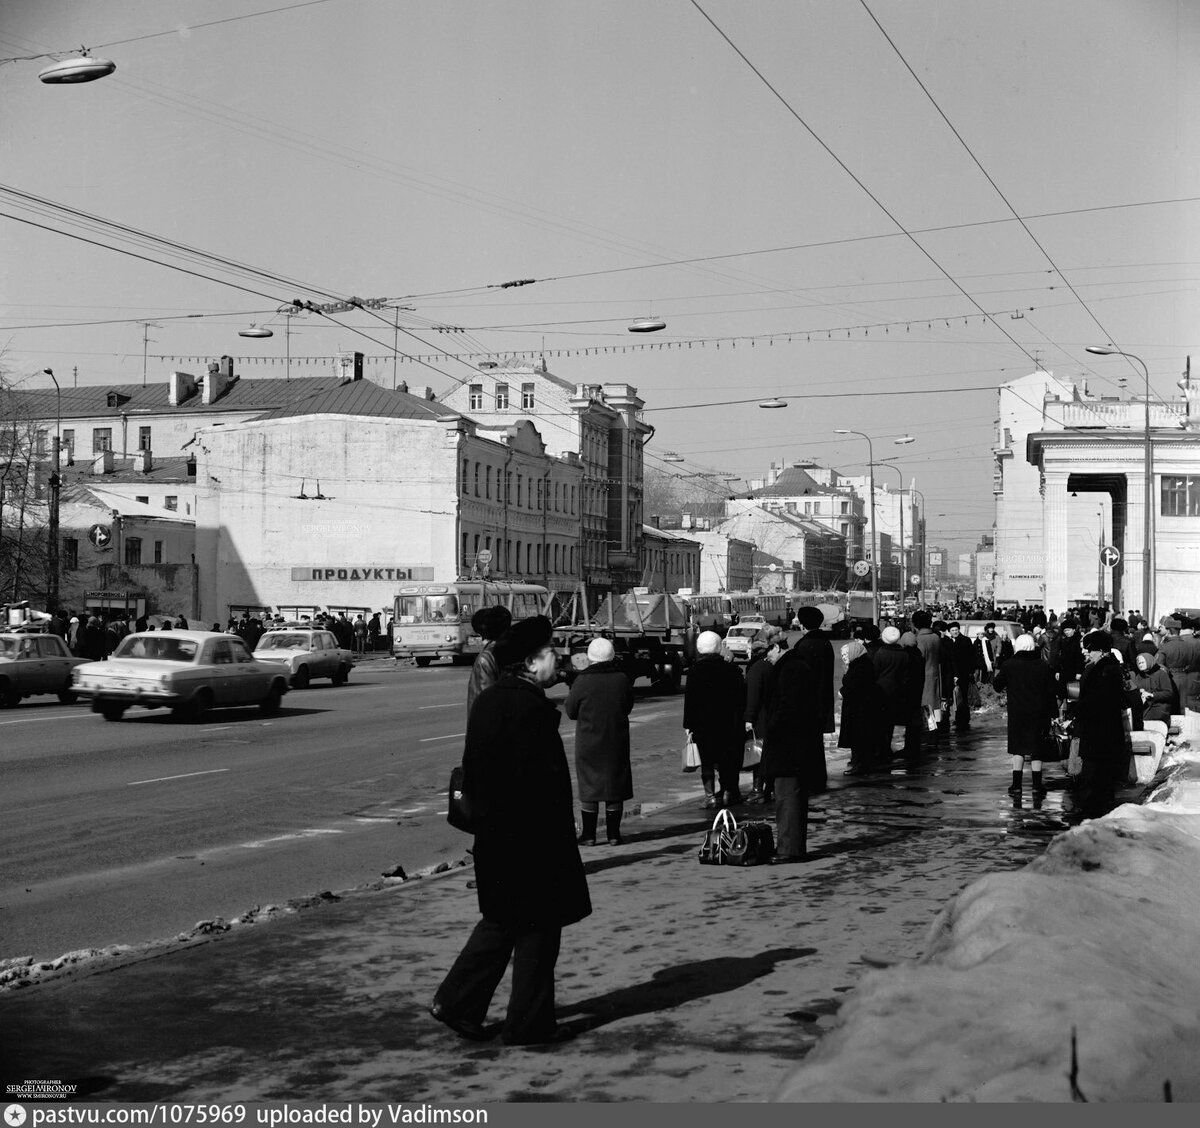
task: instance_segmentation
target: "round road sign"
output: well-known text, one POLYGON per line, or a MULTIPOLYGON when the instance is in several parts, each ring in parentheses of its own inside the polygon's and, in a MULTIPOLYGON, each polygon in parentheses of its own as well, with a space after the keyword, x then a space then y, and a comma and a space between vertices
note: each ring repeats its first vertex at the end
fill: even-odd
POLYGON ((1115 546, 1105 546, 1101 549, 1100 556, 1101 563, 1106 567, 1112 568, 1121 560, 1121 552, 1115 546))
POLYGON ((870 563, 864 560, 860 560, 855 562, 852 567, 852 571, 855 576, 864 577, 870 573, 871 569, 870 563))

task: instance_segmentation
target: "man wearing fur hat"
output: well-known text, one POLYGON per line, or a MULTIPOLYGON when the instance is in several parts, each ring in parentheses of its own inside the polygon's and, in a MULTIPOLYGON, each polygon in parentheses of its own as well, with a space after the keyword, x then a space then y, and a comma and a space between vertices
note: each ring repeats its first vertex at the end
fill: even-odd
POLYGON ((581 833, 578 841, 581 846, 595 846, 600 803, 606 806, 606 837, 608 845, 621 845, 620 825, 623 813, 623 803, 633 797, 630 751, 629 717, 634 701, 630 678, 617 667, 614 644, 606 638, 597 638, 590 643, 587 650, 589 664, 572 683, 565 705, 566 717, 576 720, 575 765, 581 813, 581 833))
MULTIPOLYGON (((807 605, 798 609, 796 617, 802 636, 792 648, 812 671, 815 697, 820 718, 820 730, 823 734, 835 732, 834 654, 829 634, 823 630, 824 614, 817 606, 807 605)), ((819 757, 813 752, 810 756, 806 784, 809 795, 823 793, 827 787, 827 767, 823 746, 819 757)))
POLYGON ((499 681, 480 692, 469 715, 463 760, 463 792, 475 822, 473 855, 480 920, 436 994, 429 1013, 464 1038, 483 1042, 494 1035, 484 1024, 491 999, 511 959, 513 966, 511 995, 500 1037, 507 1044, 534 1045, 560 1041, 554 1002, 554 974, 563 927, 588 917, 592 907, 576 839, 570 776, 559 728, 561 714, 544 692, 558 677, 550 619, 539 616, 519 622, 497 639, 493 652, 500 669, 499 681))
POLYGON ((1125 693, 1122 663, 1113 655, 1112 638, 1108 632, 1099 630, 1088 633, 1081 642, 1086 667, 1081 675, 1079 696, 1074 708, 1082 769, 1078 784, 1079 812, 1084 818, 1099 818, 1115 807, 1115 788, 1127 772, 1131 752, 1124 726, 1125 693))
POLYGON ((499 668, 494 655, 494 642, 511 626, 511 614, 507 608, 498 605, 479 609, 472 617, 472 630, 485 641, 485 645, 477 656, 468 682, 467 697, 468 716, 478 694, 498 680, 499 668))

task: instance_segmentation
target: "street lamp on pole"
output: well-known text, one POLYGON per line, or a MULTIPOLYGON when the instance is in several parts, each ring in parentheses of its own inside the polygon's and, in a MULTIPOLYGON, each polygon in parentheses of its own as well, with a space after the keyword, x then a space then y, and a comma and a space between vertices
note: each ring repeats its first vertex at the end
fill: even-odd
POLYGON ((873 445, 870 436, 862 432, 849 429, 834 429, 837 434, 854 434, 865 439, 868 443, 869 467, 870 521, 871 558, 872 604, 873 613, 872 622, 878 625, 880 610, 878 582, 878 556, 876 536, 876 518, 873 445))
POLYGON ((50 376, 56 390, 56 423, 52 446, 53 468, 48 480, 50 495, 49 500, 48 545, 48 573, 46 611, 51 614, 57 613, 59 601, 59 529, 61 480, 60 471, 61 424, 61 391, 57 380, 51 368, 45 368, 44 373, 50 376))
POLYGON ((919 556, 920 568, 919 566, 920 579, 917 596, 918 606, 922 608, 924 604, 923 595, 926 583, 925 502, 923 492, 913 487, 910 491, 920 499, 921 508, 919 517, 921 533, 919 556))
POLYGON ((1142 369, 1145 390, 1144 407, 1143 461, 1144 465, 1144 517, 1142 563, 1143 567, 1142 588, 1142 614, 1150 621, 1154 621, 1151 604, 1153 596, 1152 558, 1153 461, 1150 428, 1150 390, 1148 368, 1145 362, 1138 356, 1113 347, 1099 346, 1086 346, 1085 351, 1097 355, 1119 355, 1137 363, 1142 369))

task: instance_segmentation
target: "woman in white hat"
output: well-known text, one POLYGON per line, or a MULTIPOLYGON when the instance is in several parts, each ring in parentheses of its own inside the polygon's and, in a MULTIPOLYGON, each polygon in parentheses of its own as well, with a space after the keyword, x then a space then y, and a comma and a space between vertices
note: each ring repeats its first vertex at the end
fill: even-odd
POLYGON ((600 804, 606 805, 606 838, 609 845, 621 844, 620 827, 624 802, 633 797, 628 718, 633 705, 632 685, 628 676, 617 667, 614 645, 607 638, 597 638, 589 644, 587 652, 589 664, 572 683, 565 705, 566 716, 576 721, 575 766, 581 813, 581 832, 578 841, 581 846, 595 846, 600 804))

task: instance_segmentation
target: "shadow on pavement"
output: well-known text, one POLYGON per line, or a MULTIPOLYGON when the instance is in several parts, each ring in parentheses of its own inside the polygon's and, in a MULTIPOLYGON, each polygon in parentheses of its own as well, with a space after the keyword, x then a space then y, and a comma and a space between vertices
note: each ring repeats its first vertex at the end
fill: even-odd
POLYGON ((655 972, 649 981, 618 989, 559 1009, 559 1016, 570 1021, 559 1023, 576 1035, 618 1020, 670 1009, 692 1001, 737 990, 774 971, 778 965, 816 954, 819 949, 809 947, 771 949, 752 956, 714 958, 681 965, 655 972), (582 1012, 584 1017, 576 1019, 571 1017, 582 1012))

